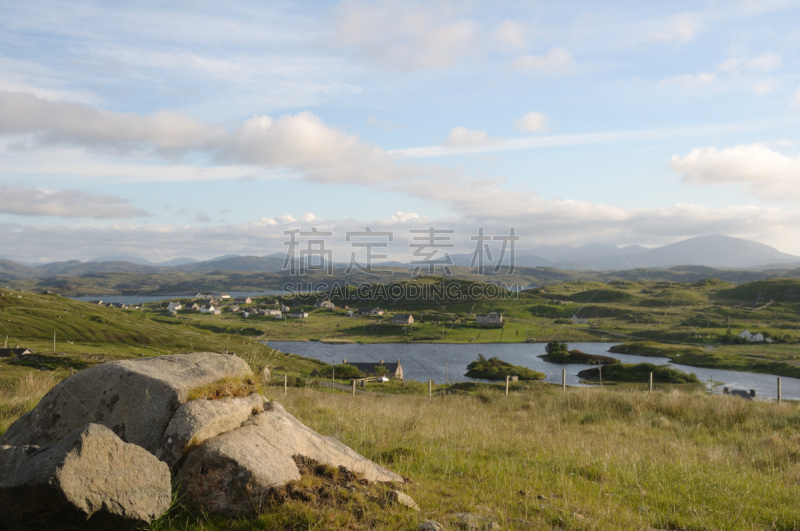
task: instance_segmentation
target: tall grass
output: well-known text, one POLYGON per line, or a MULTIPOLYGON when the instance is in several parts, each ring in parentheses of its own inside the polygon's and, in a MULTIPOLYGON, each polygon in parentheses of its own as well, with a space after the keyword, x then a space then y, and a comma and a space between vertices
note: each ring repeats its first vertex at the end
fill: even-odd
POLYGON ((479 396, 442 396, 433 398, 410 396, 371 397, 324 394, 301 389, 279 398, 290 411, 316 430, 336 437, 413 481, 405 489, 422 507, 428 517, 446 521, 449 514, 465 510, 489 514, 507 529, 644 529, 799 529, 800 509, 795 501, 800 493, 800 412, 797 407, 686 393, 624 393, 595 389, 575 389, 564 393, 542 388, 506 397, 495 391, 482 391, 479 396))
MULTIPOLYGON (((536 385, 507 397, 489 387, 473 395, 372 395, 320 392, 305 388, 290 388, 286 397, 280 387, 264 387, 264 394, 280 403, 311 428, 341 440, 360 453, 412 480, 399 487, 420 503, 422 514, 385 503, 381 497, 361 495, 330 505, 294 501, 269 509, 253 521, 232 521, 210 517, 193 518, 177 510, 158 523, 157 529, 211 530, 234 529, 414 529, 423 518, 449 523, 454 513, 468 511, 490 516, 505 529, 635 530, 651 528, 702 530, 800 530, 800 410, 796 405, 746 401, 733 397, 677 392, 638 393, 591 388, 570 389, 565 392, 547 385, 536 385)), ((59 379, 52 373, 31 372, 14 384, 0 388, 0 430, 33 406, 59 379)))
POLYGON ((34 407, 48 391, 58 383, 64 375, 52 372, 31 371, 14 381, 0 381, 0 434, 4 433, 9 426, 19 417, 34 407))

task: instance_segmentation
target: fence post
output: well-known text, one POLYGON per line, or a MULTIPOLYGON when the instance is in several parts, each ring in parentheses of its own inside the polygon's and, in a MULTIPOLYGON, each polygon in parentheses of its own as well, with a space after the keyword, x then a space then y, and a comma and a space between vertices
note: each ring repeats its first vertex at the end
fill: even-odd
POLYGON ((652 393, 653 391, 653 374, 654 373, 650 372, 649 379, 649 393, 652 393))
POLYGON ((432 381, 430 378, 428 381, 428 390, 429 398, 432 397, 432 381))
POLYGON ((284 395, 287 395, 288 391, 288 377, 285 373, 284 375, 284 395))
POLYGON ((566 391, 566 373, 565 369, 562 369, 562 390, 565 391, 566 391))
POLYGON ((782 404, 782 394, 781 383, 781 379, 779 376, 777 379, 777 400, 778 404, 782 404))
POLYGON ((506 375, 505 388, 505 396, 508 396, 509 392, 509 384, 510 376, 508 375, 506 375))
POLYGON ((355 396, 356 392, 356 380, 354 379, 351 380, 352 390, 352 396, 355 396))

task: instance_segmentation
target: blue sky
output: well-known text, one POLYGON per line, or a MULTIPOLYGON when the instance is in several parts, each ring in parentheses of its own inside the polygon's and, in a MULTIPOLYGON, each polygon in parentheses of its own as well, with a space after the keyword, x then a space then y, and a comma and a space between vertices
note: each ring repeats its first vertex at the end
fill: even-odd
POLYGON ((344 261, 350 252, 343 233, 370 227, 396 233, 392 256, 402 259, 408 252, 409 230, 431 227, 454 229, 457 248, 467 253, 479 225, 498 235, 515 226, 521 248, 592 243, 661 245, 694 236, 717 233, 757 240, 799 255, 800 145, 800 30, 797 26, 800 2, 574 2, 566 4, 523 2, 283 2, 226 4, 197 0, 161 3, 41 2, 5 5, 0 32, 0 256, 30 263, 132 253, 158 262, 179 255, 202 259, 224 254, 263 255, 284 250, 284 230, 317 228, 334 232, 330 244, 344 261))

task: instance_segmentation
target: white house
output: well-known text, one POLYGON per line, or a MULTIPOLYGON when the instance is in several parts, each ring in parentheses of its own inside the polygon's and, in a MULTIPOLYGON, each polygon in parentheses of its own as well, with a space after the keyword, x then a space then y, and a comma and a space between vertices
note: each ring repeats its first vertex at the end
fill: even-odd
POLYGON ((747 340, 753 342, 771 342, 771 338, 766 338, 760 333, 751 334, 746 328, 745 330, 736 336, 747 340))
POLYGON ((216 311, 215 307, 211 304, 210 304, 206 306, 202 306, 200 309, 200 313, 212 313, 216 311))
POLYGON ((487 314, 478 314, 476 320, 477 324, 486 325, 500 325, 503 323, 503 319, 502 314, 495 312, 491 312, 487 314))
POLYGON ((414 323, 414 317, 410 314, 395 314, 391 320, 391 324, 400 325, 409 325, 414 323))
POLYGON ((575 315, 574 314, 571 318, 573 324, 589 324, 589 320, 588 319, 580 318, 575 315))
POLYGON ((181 310, 182 306, 180 302, 170 302, 167 308, 170 311, 174 311, 181 310))
POLYGON ((238 304, 251 304, 253 300, 249 297, 238 297, 236 298, 235 298, 234 302, 238 304))
POLYGON ((280 317, 282 313, 280 310, 276 309, 265 309, 261 311, 263 315, 268 316, 276 316, 280 317))
POLYGON ((296 318, 308 318, 309 313, 301 310, 297 310, 299 311, 292 312, 289 317, 296 318))
POLYGON ((230 294, 226 293, 221 293, 220 295, 220 299, 224 299, 226 300, 231 298, 230 294))
POLYGON ((319 300, 314 304, 315 308, 332 309, 336 308, 334 303, 333 303, 329 300, 319 300))
POLYGON ((282 312, 289 312, 290 310, 290 308, 289 307, 285 305, 281 305, 281 308, 280 308, 282 312))

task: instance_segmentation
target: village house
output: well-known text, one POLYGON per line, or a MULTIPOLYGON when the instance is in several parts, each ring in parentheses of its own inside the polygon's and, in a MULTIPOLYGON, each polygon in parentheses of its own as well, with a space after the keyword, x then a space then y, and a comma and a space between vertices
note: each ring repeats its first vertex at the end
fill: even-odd
POLYGON ((234 304, 228 307, 230 311, 235 313, 239 311, 240 307, 239 306, 234 304))
POLYGON ((103 301, 101 300, 90 300, 89 303, 92 304, 99 305, 103 305, 103 301))
POLYGON ((230 294, 226 293, 221 293, 219 297, 220 299, 227 300, 231 298, 230 294))
POLYGON ((766 342, 770 343, 772 342, 771 338, 766 338, 760 333, 751 334, 746 328, 744 331, 737 335, 737 337, 744 339, 751 342, 766 342))
POLYGON ((308 318, 309 313, 302 310, 298 310, 296 311, 291 313, 290 316, 292 318, 308 318))
POLYGON ((289 307, 285 305, 281 305, 281 311, 285 313, 290 311, 290 309, 289 307))
POLYGON ((588 324, 589 320, 582 318, 580 318, 575 315, 573 315, 570 319, 572 320, 573 324, 588 324))
POLYGON ((262 309, 262 314, 266 316, 281 316, 281 311, 277 309, 264 309, 263 311, 262 309))
POLYGON ((166 308, 170 311, 174 311, 181 310, 182 306, 180 302, 170 302, 166 308))
POLYGON ((220 312, 213 306, 215 305, 208 304, 210 305, 203 306, 200 308, 200 312, 205 314, 208 313, 214 314, 218 314, 220 312))
POLYGON ((195 311, 199 311, 200 309, 200 305, 197 303, 193 303, 185 308, 188 310, 195 311))
POLYGON ((477 324, 482 325, 503 325, 503 319, 502 314, 495 312, 491 312, 487 314, 478 314, 476 320, 477 324))
POLYGON ((409 325, 414 323, 414 317, 410 314, 397 314, 393 316, 392 315, 391 324, 398 325, 409 325))
POLYGON ((329 300, 319 300, 314 304, 315 308, 330 309, 334 309, 336 305, 329 300))
POLYGON ((20 356, 22 355, 31 354, 30 349, 24 348, 17 347, 13 348, 0 348, 0 357, 20 356))
POLYGON ((385 311, 380 308, 377 307, 373 308, 363 308, 359 310, 360 315, 377 316, 381 316, 385 314, 385 311))
POLYGON ((197 292, 194 297, 194 298, 198 299, 211 296, 212 294, 208 292, 197 292))
POLYGON ((403 370, 399 358, 396 363, 385 363, 382 358, 379 363, 348 363, 354 366, 363 373, 369 376, 377 376, 384 375, 392 379, 403 380, 403 370))
POLYGON ((234 299, 234 302, 238 304, 251 304, 253 300, 249 297, 238 297, 234 299))

